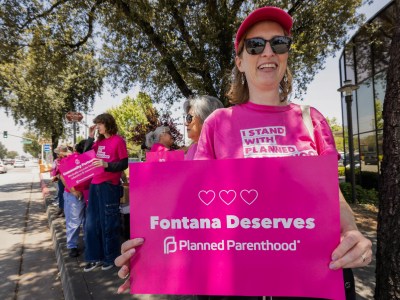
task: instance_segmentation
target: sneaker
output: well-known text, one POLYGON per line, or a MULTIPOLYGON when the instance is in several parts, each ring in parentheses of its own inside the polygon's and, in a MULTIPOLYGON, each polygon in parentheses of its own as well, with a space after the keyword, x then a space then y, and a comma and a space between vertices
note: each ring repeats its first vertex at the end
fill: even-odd
POLYGON ((104 263, 102 266, 102 269, 103 271, 108 270, 114 267, 114 264, 111 263, 111 264, 104 263))
POLYGON ((69 257, 74 258, 79 256, 79 252, 77 248, 72 248, 70 249, 69 250, 69 257))
POLYGON ((89 262, 91 263, 87 263, 84 269, 84 272, 89 272, 102 265, 102 262, 89 262))

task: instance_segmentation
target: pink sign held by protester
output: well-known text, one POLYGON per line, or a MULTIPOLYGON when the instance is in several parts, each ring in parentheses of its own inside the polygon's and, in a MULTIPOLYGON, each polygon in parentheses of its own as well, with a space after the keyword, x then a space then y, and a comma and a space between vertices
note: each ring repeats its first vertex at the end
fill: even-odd
POLYGON ((68 187, 71 188, 94 177, 96 175, 100 174, 104 172, 104 168, 98 167, 93 166, 93 162, 96 157, 95 150, 91 150, 80 154, 75 153, 63 159, 59 167, 60 172, 64 179, 68 187))
POLYGON ((163 151, 147 152, 146 155, 146 162, 160 162, 175 161, 179 161, 184 160, 184 151, 182 150, 176 150, 174 151, 163 151))
POLYGON ((335 155, 328 156, 270 158, 168 162, 161 164, 130 164, 130 181, 131 237, 143 237, 145 241, 131 261, 131 294, 144 294, 215 295, 313 297, 340 300, 345 299, 342 270, 329 270, 332 252, 340 242, 340 223, 337 169, 337 159, 335 155))

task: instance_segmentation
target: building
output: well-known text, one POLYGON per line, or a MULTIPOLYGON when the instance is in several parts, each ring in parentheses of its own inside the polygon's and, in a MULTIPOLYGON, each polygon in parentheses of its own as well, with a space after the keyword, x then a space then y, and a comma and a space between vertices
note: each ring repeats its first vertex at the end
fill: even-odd
MULTIPOLYGON (((392 30, 394 26, 395 15, 394 6, 394 1, 391 1, 366 23, 352 38, 346 45, 339 60, 340 76, 340 82, 351 80, 360 87, 353 92, 352 115, 355 166, 356 170, 356 181, 362 184, 363 178, 368 177, 363 175, 375 175, 379 174, 380 170, 380 163, 382 159, 382 142, 383 122, 382 115, 386 84, 386 73, 389 62, 389 49, 391 44, 392 30)), ((341 100, 342 106, 342 117, 344 137, 344 149, 346 154, 344 160, 344 165, 349 164, 348 133, 347 113, 344 93, 341 100)), ((377 185, 377 176, 368 176, 374 177, 377 185)))

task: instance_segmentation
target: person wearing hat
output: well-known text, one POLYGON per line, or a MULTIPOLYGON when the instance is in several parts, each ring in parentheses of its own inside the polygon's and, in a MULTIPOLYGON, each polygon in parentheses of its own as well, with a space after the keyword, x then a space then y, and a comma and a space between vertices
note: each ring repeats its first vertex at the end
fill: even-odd
MULTIPOLYGON (((312 121, 310 131, 303 119, 303 110, 301 106, 289 102, 288 98, 292 89, 292 76, 288 66, 289 51, 292 43, 291 31, 293 23, 291 16, 280 8, 268 6, 257 9, 247 16, 237 31, 234 44, 235 52, 235 65, 232 71, 232 82, 227 95, 234 106, 217 110, 210 115, 204 123, 194 159, 221 159, 288 156, 293 153, 281 151, 280 155, 273 151, 273 147, 264 147, 274 132, 262 139, 260 128, 284 128, 284 134, 273 134, 274 146, 279 147, 291 146, 296 149, 296 155, 308 156, 334 154, 338 155, 329 125, 324 117, 313 107, 308 111, 312 121), (244 137, 246 133, 260 135, 256 146, 246 148, 246 141, 244 137)), ((361 267, 369 264, 372 259, 371 241, 364 237, 357 229, 351 209, 340 192, 340 211, 341 241, 337 248, 333 250, 331 262, 326 264, 332 269, 361 267)), ((116 260, 116 265, 121 266, 118 275, 122 279, 129 274, 129 259, 135 252, 134 248, 142 244, 144 239, 136 238, 123 243, 121 254, 116 260)), ((345 292, 347 299, 355 299, 354 283, 350 272, 349 281, 353 286, 345 292)), ((119 293, 128 288, 130 284, 129 279, 119 287, 119 293)), ((230 297, 213 297, 205 296, 205 299, 226 299, 230 297)))

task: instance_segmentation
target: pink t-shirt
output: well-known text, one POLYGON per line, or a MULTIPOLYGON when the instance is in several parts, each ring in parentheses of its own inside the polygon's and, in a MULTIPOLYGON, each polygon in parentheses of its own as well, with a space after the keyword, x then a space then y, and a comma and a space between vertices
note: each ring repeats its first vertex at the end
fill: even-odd
POLYGON ((187 150, 186 155, 185 153, 185 158, 183 159, 188 160, 193 160, 195 156, 197 149, 198 143, 192 143, 187 150))
POLYGON ((208 117, 203 125, 196 153, 194 159, 217 159, 271 157, 324 155, 330 153, 337 153, 332 133, 326 119, 315 109, 311 107, 311 116, 314 129, 315 143, 303 122, 301 109, 299 105, 293 104, 282 106, 266 106, 248 102, 233 107, 217 110, 208 117))
MULTIPOLYGON (((96 157, 104 161, 109 162, 116 162, 128 157, 128 155, 125 141, 121 136, 117 135, 113 135, 100 141, 95 142, 92 148, 96 153, 96 157)), ((92 184, 99 184, 105 182, 109 182, 115 185, 119 185, 121 174, 123 172, 107 172, 107 171, 96 176, 92 180, 92 184)))
POLYGON ((156 143, 151 147, 150 152, 168 151, 169 151, 171 150, 164 145, 160 143, 156 143))

